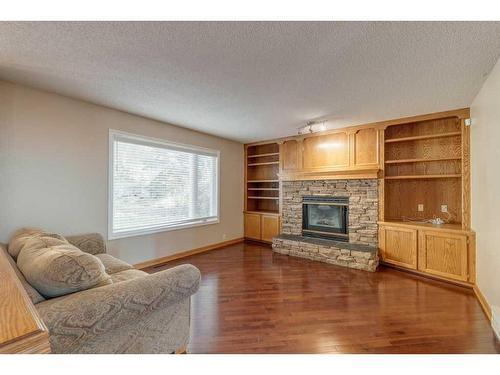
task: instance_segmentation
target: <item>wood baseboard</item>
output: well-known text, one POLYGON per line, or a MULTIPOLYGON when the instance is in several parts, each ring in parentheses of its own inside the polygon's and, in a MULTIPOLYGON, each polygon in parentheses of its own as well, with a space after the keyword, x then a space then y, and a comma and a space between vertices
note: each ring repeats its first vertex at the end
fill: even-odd
POLYGON ((473 290, 485 314, 491 323, 492 317, 492 313, 491 308, 477 285, 473 285, 473 290))
POLYGON ((151 267, 158 266, 171 261, 186 257, 200 253, 209 251, 231 245, 239 243, 244 241, 243 237, 238 238, 217 243, 194 249, 177 253, 175 254, 147 261, 135 264, 134 267, 141 270, 151 267))
POLYGON ((406 268, 390 263, 385 262, 381 260, 379 264, 392 268, 397 269, 397 270, 425 278, 431 280, 445 283, 470 289, 472 289, 474 285, 470 283, 464 282, 457 280, 453 280, 438 276, 429 274, 418 270, 410 269, 406 268))

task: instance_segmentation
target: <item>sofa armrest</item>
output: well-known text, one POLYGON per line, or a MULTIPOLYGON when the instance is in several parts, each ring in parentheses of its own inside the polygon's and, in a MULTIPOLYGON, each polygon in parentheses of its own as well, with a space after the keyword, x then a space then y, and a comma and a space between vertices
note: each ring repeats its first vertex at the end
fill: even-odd
POLYGON ((151 313, 171 306, 188 298, 198 290, 201 277, 198 269, 191 265, 183 265, 146 276, 96 288, 49 300, 39 303, 36 307, 44 322, 48 326, 52 345, 58 348, 64 348, 64 352, 71 352, 98 336, 117 329, 132 322, 147 318, 151 313))
POLYGON ((97 233, 91 233, 87 234, 69 236, 65 237, 69 243, 73 245, 83 251, 90 254, 94 255, 99 254, 106 253, 106 244, 101 234, 97 233))

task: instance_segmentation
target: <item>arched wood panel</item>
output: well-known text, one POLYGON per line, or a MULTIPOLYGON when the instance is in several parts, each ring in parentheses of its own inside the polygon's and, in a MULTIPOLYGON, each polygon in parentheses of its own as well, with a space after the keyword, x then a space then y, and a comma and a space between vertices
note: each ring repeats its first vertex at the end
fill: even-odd
POLYGON ((354 133, 354 165, 358 166, 379 164, 379 149, 378 130, 374 128, 367 128, 365 129, 361 129, 354 133))
POLYGON ((314 136, 304 139, 303 144, 303 166, 305 169, 326 168, 336 168, 347 167, 349 164, 349 149, 348 134, 344 132, 330 134, 319 136, 314 136))

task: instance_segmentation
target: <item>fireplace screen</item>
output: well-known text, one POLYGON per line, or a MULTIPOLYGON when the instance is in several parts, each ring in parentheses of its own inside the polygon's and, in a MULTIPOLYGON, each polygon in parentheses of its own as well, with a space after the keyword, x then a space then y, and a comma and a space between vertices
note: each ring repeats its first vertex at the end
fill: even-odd
POLYGON ((348 222, 348 197, 313 196, 303 197, 303 226, 302 231, 304 236, 324 238, 344 241, 348 241, 348 232, 347 228, 348 222))

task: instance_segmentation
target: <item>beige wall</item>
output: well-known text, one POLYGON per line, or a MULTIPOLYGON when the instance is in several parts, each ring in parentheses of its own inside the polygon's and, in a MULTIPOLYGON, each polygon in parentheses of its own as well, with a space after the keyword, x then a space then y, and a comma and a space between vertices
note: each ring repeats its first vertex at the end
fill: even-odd
POLYGON ((0 242, 6 242, 13 230, 23 226, 39 226, 51 231, 66 234, 75 234, 95 231, 107 236, 107 202, 108 132, 110 128, 172 141, 220 150, 221 184, 220 223, 199 227, 109 241, 109 252, 131 263, 135 263, 243 236, 243 144, 154 121, 104 107, 0 81, 0 242))
POLYGON ((472 224, 473 229, 477 232, 477 284, 492 308, 500 314, 500 62, 497 63, 471 106, 471 116, 472 120, 471 135, 472 224))

